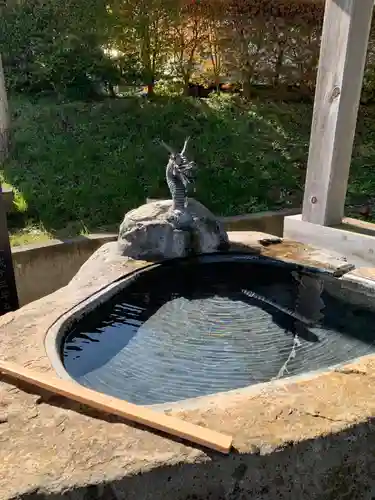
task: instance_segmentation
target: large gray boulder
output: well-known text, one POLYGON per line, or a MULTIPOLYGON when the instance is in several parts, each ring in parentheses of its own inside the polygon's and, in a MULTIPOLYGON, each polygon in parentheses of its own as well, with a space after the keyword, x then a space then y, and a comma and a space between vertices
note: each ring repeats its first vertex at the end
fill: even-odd
POLYGON ((209 210, 196 200, 189 198, 184 217, 184 224, 176 223, 172 210, 172 200, 164 200, 151 202, 128 212, 120 226, 118 241, 118 250, 121 255, 143 260, 175 258, 200 253, 209 253, 228 248, 228 237, 220 222, 209 210))

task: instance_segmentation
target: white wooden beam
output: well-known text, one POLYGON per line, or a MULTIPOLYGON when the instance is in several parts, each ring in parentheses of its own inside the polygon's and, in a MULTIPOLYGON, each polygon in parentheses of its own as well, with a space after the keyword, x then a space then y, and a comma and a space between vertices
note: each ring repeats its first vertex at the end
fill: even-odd
POLYGON ((374 0, 326 0, 318 73, 313 115, 303 208, 302 220, 321 225, 332 225, 340 223, 344 214, 344 209, 352 151, 369 37, 374 0))

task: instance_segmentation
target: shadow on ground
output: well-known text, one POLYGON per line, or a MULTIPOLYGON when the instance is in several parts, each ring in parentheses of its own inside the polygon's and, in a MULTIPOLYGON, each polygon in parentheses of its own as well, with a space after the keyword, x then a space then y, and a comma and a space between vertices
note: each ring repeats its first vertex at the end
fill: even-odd
POLYGON ((21 496, 25 500, 57 500, 63 498, 67 500, 114 500, 118 499, 137 500, 162 500, 166 499, 181 500, 248 500, 252 499, 267 500, 277 499, 330 500, 344 499, 359 500, 373 500, 375 496, 374 468, 375 438, 373 420, 342 432, 299 443, 292 443, 274 450, 270 447, 246 444, 246 448, 253 448, 253 453, 240 453, 234 450, 228 457, 209 452, 200 463, 157 464, 157 452, 155 456, 155 467, 135 475, 123 473, 124 478, 112 481, 98 478, 96 483, 54 493, 49 493, 36 489, 21 496))

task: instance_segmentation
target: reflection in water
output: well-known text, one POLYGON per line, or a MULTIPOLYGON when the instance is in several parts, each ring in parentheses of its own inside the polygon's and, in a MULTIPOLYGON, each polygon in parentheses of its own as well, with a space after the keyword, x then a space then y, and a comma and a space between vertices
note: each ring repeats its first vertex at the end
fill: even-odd
POLYGON ((118 295, 80 320, 68 334, 62 349, 65 367, 72 377, 88 387, 140 404, 150 404, 166 402, 239 388, 260 382, 330 366, 374 351, 375 325, 372 312, 362 307, 355 307, 328 294, 325 289, 325 276, 302 273, 294 266, 279 266, 255 260, 200 263, 185 261, 159 267, 143 274, 118 295))

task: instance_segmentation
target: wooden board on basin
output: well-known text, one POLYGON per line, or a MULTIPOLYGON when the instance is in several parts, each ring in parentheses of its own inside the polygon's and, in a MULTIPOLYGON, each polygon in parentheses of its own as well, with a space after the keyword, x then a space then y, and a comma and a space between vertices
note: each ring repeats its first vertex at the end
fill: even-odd
POLYGON ((118 416, 131 421, 196 444, 225 454, 229 453, 232 446, 232 437, 152 410, 88 389, 73 382, 56 378, 46 374, 35 372, 13 363, 0 361, 0 373, 12 378, 43 389, 104 412, 118 416))

